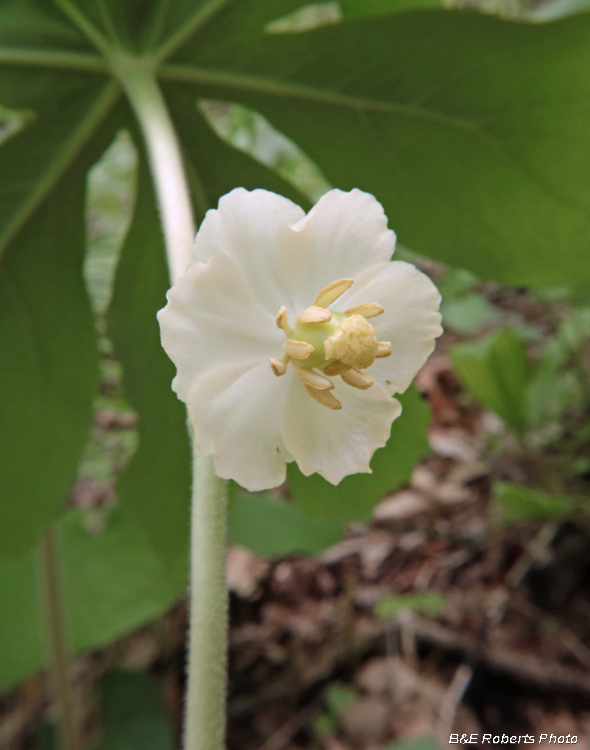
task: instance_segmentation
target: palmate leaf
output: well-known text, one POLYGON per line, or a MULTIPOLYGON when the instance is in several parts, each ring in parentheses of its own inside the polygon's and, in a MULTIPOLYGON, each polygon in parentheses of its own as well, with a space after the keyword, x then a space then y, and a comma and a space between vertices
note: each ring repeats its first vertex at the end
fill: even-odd
MULTIPOLYGON (((44 525, 57 517, 66 499, 87 434, 96 379, 96 342, 80 270, 84 248, 84 175, 121 127, 136 129, 130 108, 121 105, 122 87, 114 80, 109 56, 114 48, 150 54, 183 145, 197 217, 216 204, 219 195, 238 185, 273 189, 305 202, 269 170, 220 142, 197 110, 200 99, 238 102, 259 112, 313 158, 330 183, 345 190, 357 185, 378 195, 403 242, 415 250, 473 270, 481 276, 516 283, 565 283, 590 277, 586 256, 590 194, 590 82, 586 74, 590 60, 590 18, 586 15, 542 27, 520 25, 466 13, 419 11, 345 23, 295 35, 265 34, 266 25, 305 4, 297 0, 53 0, 7 0, 0 5, 0 106, 27 113, 27 125, 0 146, 1 349, 0 490, 1 505, 0 550, 11 555, 32 544, 44 525)), ((142 444, 120 487, 121 505, 167 565, 173 565, 185 506, 181 476, 188 477, 186 445, 178 405, 165 382, 166 371, 152 317, 167 285, 153 201, 140 176, 141 207, 123 253, 110 320, 111 333, 125 366, 126 385, 140 416, 142 444), (170 448, 160 450, 162 424, 170 427, 170 448), (174 486, 174 499, 170 507, 160 488, 174 486), (177 473, 175 484, 163 465, 173 453, 168 469, 177 473), (166 522, 158 523, 169 507, 175 509, 166 522)))
POLYGON ((305 34, 269 35, 254 31, 251 18, 262 4, 254 0, 228 4, 191 44, 180 50, 160 72, 165 80, 184 81, 198 97, 238 101, 260 112, 315 160, 331 184, 348 189, 355 186, 374 192, 381 200, 402 242, 416 251, 472 270, 482 276, 510 283, 567 283, 590 274, 586 260, 590 221, 589 82, 585 72, 589 60, 590 19, 588 15, 537 28, 468 13, 437 11, 403 14, 322 28, 305 34))

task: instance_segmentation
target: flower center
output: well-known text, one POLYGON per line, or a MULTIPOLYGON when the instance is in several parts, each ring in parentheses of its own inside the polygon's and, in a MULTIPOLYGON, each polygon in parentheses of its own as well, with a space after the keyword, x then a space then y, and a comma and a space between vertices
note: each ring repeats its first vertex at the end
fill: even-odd
POLYGON ((341 403, 330 391, 335 387, 329 376, 340 376, 349 385, 365 390, 373 384, 373 378, 364 370, 372 365, 375 359, 390 356, 392 351, 390 342, 378 342, 374 327, 367 320, 385 311, 377 302, 353 306, 341 314, 325 309, 353 284, 353 279, 341 279, 323 288, 316 297, 316 304, 308 308, 297 316, 294 329, 289 324, 286 308, 282 307, 277 316, 276 325, 286 333, 287 340, 283 346, 284 356, 280 359, 270 358, 271 367, 276 377, 285 374, 288 363, 292 362, 299 378, 304 384, 306 392, 319 403, 331 409, 341 409, 341 403))

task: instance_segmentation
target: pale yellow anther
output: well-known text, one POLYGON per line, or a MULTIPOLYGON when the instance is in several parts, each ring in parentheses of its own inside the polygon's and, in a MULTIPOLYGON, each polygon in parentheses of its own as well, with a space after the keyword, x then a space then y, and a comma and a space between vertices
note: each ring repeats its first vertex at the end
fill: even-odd
POLYGON ((338 410, 342 408, 342 405, 338 399, 328 390, 318 390, 305 384, 304 386, 307 393, 318 403, 332 410, 338 410))
POLYGON ((288 363, 283 360, 278 359, 274 358, 270 358, 270 365, 273 372, 277 377, 286 374, 287 364, 288 363))
POLYGON ((293 330, 289 324, 287 310, 285 306, 282 306, 279 311, 276 318, 276 324, 278 328, 283 330, 287 333, 289 333, 293 330))
POLYGON ((345 315, 352 315, 357 314, 362 316, 365 318, 371 318, 381 314, 385 311, 383 307, 377 303, 367 303, 354 306, 345 310, 345 315))
POLYGON ((315 350, 313 346, 306 342, 293 339, 288 339, 282 346, 283 351, 295 360, 304 360, 308 358, 313 354, 315 350))
POLYGON ((307 368, 297 367, 295 364, 296 373, 301 381, 312 388, 319 390, 330 390, 334 388, 333 382, 328 378, 318 373, 311 369, 307 368))
POLYGON ((390 342, 386 341, 377 341, 377 351, 376 358, 383 358, 391 356, 392 352, 392 346, 390 342))
POLYGON ((304 324, 315 323, 322 323, 329 322, 332 318, 332 313, 324 308, 316 306, 311 306, 298 315, 297 314, 296 320, 297 324, 304 323, 304 324))
POLYGON ((321 307, 325 308, 333 302, 352 286, 355 280, 346 278, 335 281, 320 290, 315 300, 315 305, 321 307))
POLYGON ((289 319, 287 316, 287 308, 283 305, 277 314, 277 327, 282 329, 285 324, 289 325, 289 319))
POLYGON ((343 381, 352 386, 364 390, 369 388, 373 385, 374 381, 373 377, 367 373, 353 368, 352 368, 341 375, 343 381))
POLYGON ((348 365, 344 364, 340 362, 335 362, 323 368, 322 371, 325 375, 331 376, 335 376, 340 375, 345 372, 352 368, 348 365))
POLYGON ((324 341, 326 359, 336 359, 345 364, 358 369, 364 369, 372 365, 376 358, 377 350, 377 342, 375 330, 371 324, 363 317, 359 315, 353 315, 343 319, 337 331, 324 341))

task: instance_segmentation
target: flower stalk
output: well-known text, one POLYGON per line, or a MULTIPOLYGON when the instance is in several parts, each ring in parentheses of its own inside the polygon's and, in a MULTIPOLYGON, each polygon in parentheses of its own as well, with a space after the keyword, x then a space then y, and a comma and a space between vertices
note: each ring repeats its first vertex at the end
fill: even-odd
POLYGON ((60 740, 63 750, 81 750, 80 738, 74 714, 71 689, 68 670, 69 657, 67 643, 67 638, 60 578, 58 546, 55 527, 51 525, 41 539, 39 550, 40 575, 43 594, 44 607, 50 664, 50 671, 53 695, 58 715, 58 724, 60 740))
MULTIPOLYGON (((190 626, 184 750, 220 750, 224 747, 227 649, 227 596, 225 566, 226 536, 226 482, 215 475, 212 457, 199 455, 193 440, 193 476, 191 526, 190 599, 190 626)), ((146 145, 162 223, 171 283, 175 284, 191 262, 195 229, 190 198, 179 142, 163 96, 156 80, 150 59, 139 59, 117 52, 111 57, 111 63, 127 94, 139 122, 146 145)))

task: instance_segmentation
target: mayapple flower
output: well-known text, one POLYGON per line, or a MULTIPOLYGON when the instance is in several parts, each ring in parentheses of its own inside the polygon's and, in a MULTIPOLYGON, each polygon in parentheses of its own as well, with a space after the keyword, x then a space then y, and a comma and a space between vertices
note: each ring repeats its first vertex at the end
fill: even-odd
POLYGON ((348 193, 335 189, 325 194, 308 214, 290 200, 267 191, 238 189, 221 198, 218 209, 208 211, 195 240, 194 262, 167 294, 168 304, 158 314, 164 348, 178 369, 172 387, 188 407, 200 453, 214 455, 217 474, 253 491, 275 487, 285 480, 286 463, 295 460, 305 476, 317 472, 335 485, 348 474, 371 471, 369 464, 375 450, 385 445, 402 405, 392 396, 405 391, 433 349, 440 332, 439 293, 430 279, 409 263, 390 261, 396 242, 380 203, 371 195, 355 189, 348 193))

